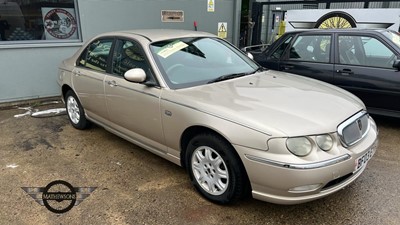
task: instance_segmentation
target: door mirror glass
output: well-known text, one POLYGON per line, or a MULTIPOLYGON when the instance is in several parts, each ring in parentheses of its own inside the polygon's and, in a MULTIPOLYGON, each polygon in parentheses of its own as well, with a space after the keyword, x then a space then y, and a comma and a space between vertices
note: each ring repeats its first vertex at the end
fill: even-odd
POLYGON ((141 83, 145 81, 146 79, 146 74, 144 70, 140 68, 133 68, 135 69, 131 69, 126 72, 125 71, 124 77, 126 80, 137 83, 141 83))
POLYGON ((399 70, 400 70, 400 60, 398 59, 396 59, 393 64, 393 67, 399 70))

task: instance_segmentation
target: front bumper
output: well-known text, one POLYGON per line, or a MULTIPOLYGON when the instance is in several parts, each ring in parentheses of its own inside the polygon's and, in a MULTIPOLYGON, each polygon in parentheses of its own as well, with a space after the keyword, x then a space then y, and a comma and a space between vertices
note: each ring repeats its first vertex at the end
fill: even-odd
POLYGON ((310 201, 324 197, 340 190, 349 185, 360 176, 367 166, 365 165, 360 169, 356 170, 356 159, 370 151, 374 152, 378 145, 377 132, 376 126, 373 126, 365 137, 357 144, 348 148, 338 145, 336 151, 340 154, 327 160, 322 160, 318 162, 306 163, 288 163, 283 160, 286 156, 273 153, 269 151, 260 151, 240 146, 234 146, 239 154, 242 160, 251 183, 253 197, 260 200, 280 204, 296 204, 310 201))

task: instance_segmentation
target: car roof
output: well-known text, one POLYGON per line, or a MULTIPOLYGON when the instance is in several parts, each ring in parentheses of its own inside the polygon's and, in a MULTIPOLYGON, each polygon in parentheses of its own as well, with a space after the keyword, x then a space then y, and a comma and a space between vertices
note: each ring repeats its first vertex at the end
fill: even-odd
POLYGON ((137 30, 126 30, 122 31, 110 32, 100 35, 103 36, 116 36, 121 35, 125 36, 134 35, 138 35, 143 37, 147 39, 151 42, 155 42, 163 40, 173 39, 177 38, 194 37, 216 37, 216 35, 210 33, 199 31, 184 30, 174 29, 139 29, 137 30))

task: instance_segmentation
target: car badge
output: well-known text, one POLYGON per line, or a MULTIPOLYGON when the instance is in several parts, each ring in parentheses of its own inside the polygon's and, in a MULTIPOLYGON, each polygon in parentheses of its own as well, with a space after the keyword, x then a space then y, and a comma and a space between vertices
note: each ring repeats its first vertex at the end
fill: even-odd
POLYGON ((361 131, 363 126, 362 127, 362 123, 360 119, 358 119, 357 122, 359 130, 361 131))

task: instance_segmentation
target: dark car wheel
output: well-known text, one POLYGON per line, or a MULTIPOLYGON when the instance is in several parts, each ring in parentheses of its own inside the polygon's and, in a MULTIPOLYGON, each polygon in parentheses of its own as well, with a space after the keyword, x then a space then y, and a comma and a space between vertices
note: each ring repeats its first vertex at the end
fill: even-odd
POLYGON ((70 122, 71 122, 72 126, 78 129, 84 129, 88 127, 89 123, 85 116, 84 110, 75 93, 71 90, 68 90, 65 96, 65 101, 67 114, 70 122))
POLYGON ((201 134, 196 136, 189 142, 186 153, 186 158, 187 166, 191 181, 195 188, 207 199, 213 202, 221 204, 225 204, 233 202, 245 196, 248 189, 248 180, 241 162, 236 155, 232 146, 222 138, 218 136, 210 134, 201 134))

